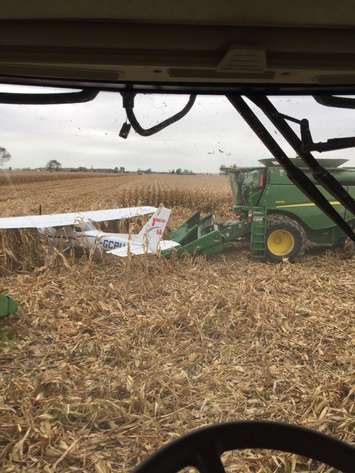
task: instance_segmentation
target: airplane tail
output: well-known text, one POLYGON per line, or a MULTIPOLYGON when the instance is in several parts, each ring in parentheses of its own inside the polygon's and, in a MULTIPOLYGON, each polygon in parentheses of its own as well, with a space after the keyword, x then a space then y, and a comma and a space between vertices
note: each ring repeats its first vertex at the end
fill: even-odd
POLYGON ((142 228, 138 235, 141 239, 142 237, 143 243, 150 252, 155 253, 158 251, 160 241, 162 237, 170 216, 171 210, 164 207, 159 207, 155 213, 151 217, 148 221, 142 228))

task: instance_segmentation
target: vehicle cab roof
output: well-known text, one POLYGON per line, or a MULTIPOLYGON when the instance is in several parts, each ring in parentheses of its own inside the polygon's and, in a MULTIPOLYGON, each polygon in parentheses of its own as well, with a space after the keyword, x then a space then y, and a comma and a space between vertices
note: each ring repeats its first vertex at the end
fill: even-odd
POLYGON ((239 2, 227 0, 209 3, 202 0, 171 2, 156 0, 121 2, 115 0, 66 2, 49 2, 45 0, 21 2, 21 9, 17 2, 3 1, 0 15, 0 80, 8 82, 22 82, 58 85, 99 83, 101 87, 113 88, 123 82, 145 83, 146 90, 153 90, 151 84, 161 87, 165 86, 165 91, 186 91, 181 84, 208 85, 217 93, 221 85, 240 86, 250 84, 260 87, 281 86, 273 91, 286 92, 291 85, 293 91, 302 92, 303 85, 323 87, 334 85, 355 86, 355 40, 354 36, 355 8, 350 0, 336 4, 332 1, 325 0, 318 4, 303 0, 286 3, 280 0, 239 2))

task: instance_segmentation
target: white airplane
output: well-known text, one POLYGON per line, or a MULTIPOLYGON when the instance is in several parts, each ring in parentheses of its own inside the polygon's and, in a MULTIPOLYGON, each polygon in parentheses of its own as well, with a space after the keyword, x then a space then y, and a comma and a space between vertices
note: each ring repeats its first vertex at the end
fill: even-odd
POLYGON ((66 249, 72 247, 101 248, 111 254, 122 257, 130 255, 156 254, 160 251, 178 246, 179 244, 170 240, 161 240, 165 228, 169 219, 171 210, 163 207, 137 207, 57 214, 41 215, 32 215, 0 218, 0 229, 19 229, 34 228, 38 230, 42 238, 46 238, 57 246, 61 243, 67 245, 66 249), (153 214, 138 234, 107 233, 99 230, 95 227, 94 222, 98 222, 127 219, 148 214, 153 214))

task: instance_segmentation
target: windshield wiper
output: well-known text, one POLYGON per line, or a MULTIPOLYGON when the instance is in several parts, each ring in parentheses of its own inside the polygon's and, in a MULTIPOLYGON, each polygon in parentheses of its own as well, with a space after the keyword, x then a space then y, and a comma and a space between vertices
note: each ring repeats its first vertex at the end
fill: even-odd
POLYGON ((98 95, 99 91, 98 89, 85 89, 75 92, 51 93, 22 93, 4 92, 0 92, 0 103, 5 104, 34 105, 50 105, 61 104, 84 103, 93 100, 98 95))

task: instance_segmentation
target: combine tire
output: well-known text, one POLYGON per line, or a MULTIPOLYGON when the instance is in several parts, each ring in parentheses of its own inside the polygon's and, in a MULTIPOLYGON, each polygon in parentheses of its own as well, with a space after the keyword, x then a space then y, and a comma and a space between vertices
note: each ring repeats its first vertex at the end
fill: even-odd
POLYGON ((274 262, 281 262, 286 259, 292 262, 304 253, 306 245, 306 236, 304 228, 296 221, 286 216, 276 215, 272 215, 268 217, 268 229, 266 234, 265 251, 266 258, 274 262))

